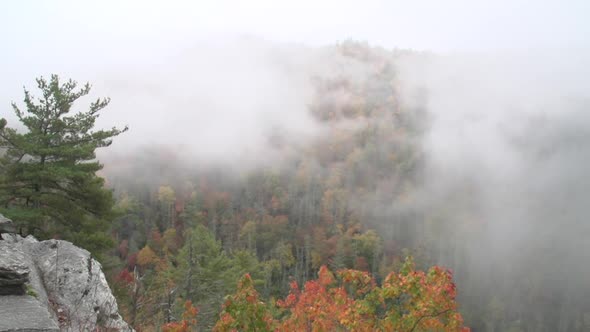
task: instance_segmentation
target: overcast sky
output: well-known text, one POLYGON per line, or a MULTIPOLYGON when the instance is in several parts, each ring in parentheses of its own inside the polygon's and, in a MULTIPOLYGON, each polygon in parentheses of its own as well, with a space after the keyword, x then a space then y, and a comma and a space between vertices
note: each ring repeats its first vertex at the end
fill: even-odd
POLYGON ((20 0, 2 2, 0 10, 0 35, 3 46, 3 67, 24 64, 25 61, 48 62, 57 59, 68 61, 75 56, 92 53, 112 59, 135 52, 148 50, 158 52, 165 48, 183 47, 198 39, 220 39, 227 36, 246 35, 277 41, 313 44, 327 44, 350 38, 363 40, 389 48, 395 47, 449 51, 512 49, 558 47, 576 48, 588 46, 590 2, 585 0, 502 0, 486 1, 468 0, 366 1, 331 0, 327 1, 309 0, 288 1, 266 0, 236 1, 223 0, 209 1, 44 1, 20 0))
POLYGON ((10 100, 20 100, 23 85, 32 86, 32 78, 53 73, 59 73, 82 81, 91 80, 101 68, 126 67, 133 64, 156 64, 167 60, 165 56, 181 52, 186 48, 192 48, 201 41, 222 43, 232 38, 247 36, 275 42, 297 43, 315 46, 330 44, 350 38, 389 48, 399 47, 447 52, 558 49, 588 49, 590 44, 590 24, 587 19, 590 14, 590 0, 559 1, 555 0, 499 0, 489 1, 455 0, 380 1, 376 0, 352 1, 342 0, 332 1, 305 0, 291 1, 263 0, 239 1, 222 0, 210 1, 47 1, 20 0, 16 1, 3 1, 0 5, 0 40, 2 44, 0 67, 0 110, 3 116, 10 100))

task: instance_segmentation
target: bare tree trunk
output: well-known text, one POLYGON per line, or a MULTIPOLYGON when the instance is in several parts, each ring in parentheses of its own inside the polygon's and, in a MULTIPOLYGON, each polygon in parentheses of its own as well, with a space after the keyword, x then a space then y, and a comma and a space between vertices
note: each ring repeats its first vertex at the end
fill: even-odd
POLYGON ((185 298, 188 300, 192 300, 191 295, 192 286, 193 272, 193 267, 194 263, 193 258, 193 250, 192 235, 189 231, 189 236, 187 240, 188 242, 189 240, 189 254, 187 282, 185 292, 185 298))
POLYGON ((137 311, 139 306, 138 299, 139 299, 140 281, 139 275, 137 271, 137 268, 135 267, 133 272, 134 276, 134 280, 133 293, 132 300, 131 317, 130 324, 131 326, 135 326, 136 317, 137 315, 137 311))

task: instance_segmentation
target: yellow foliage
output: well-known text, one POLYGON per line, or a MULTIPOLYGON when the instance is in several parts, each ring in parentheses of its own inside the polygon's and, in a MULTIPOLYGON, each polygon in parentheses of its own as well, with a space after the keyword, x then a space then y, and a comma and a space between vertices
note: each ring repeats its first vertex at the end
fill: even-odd
POLYGON ((147 245, 139 251, 137 258, 137 262, 140 266, 144 266, 153 264, 157 263, 158 259, 156 253, 147 245))
POLYGON ((171 204, 174 202, 175 198, 175 193, 173 189, 169 186, 160 186, 158 192, 158 200, 164 203, 171 204))

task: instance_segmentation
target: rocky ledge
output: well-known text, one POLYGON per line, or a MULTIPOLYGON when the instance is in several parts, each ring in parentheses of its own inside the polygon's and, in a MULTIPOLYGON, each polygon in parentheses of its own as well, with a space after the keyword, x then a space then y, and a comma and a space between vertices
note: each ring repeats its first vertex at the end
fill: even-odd
POLYGON ((2 234, 0 242, 0 331, 126 331, 133 331, 119 314, 116 301, 107 283, 100 264, 92 258, 89 252, 66 241, 57 240, 39 241, 30 236, 25 238, 12 234, 2 234))

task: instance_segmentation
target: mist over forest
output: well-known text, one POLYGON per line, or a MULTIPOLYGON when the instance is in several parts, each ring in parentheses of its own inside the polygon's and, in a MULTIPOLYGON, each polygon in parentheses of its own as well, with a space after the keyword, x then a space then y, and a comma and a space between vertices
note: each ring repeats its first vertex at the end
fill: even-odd
POLYGON ((486 330, 575 330, 575 322, 587 315, 589 282, 586 262, 589 258, 586 189, 590 183, 584 175, 588 158, 590 122, 585 108, 589 101, 583 86, 588 86, 587 56, 540 54, 533 60, 522 54, 460 54, 449 56, 402 50, 390 51, 361 42, 346 41, 333 46, 313 48, 248 40, 229 45, 188 51, 166 65, 161 74, 135 78, 143 84, 116 85, 116 74, 104 79, 114 100, 141 100, 142 107, 126 113, 124 104, 114 103, 109 116, 135 118, 139 112, 150 115, 100 157, 105 164, 104 174, 118 190, 118 179, 154 186, 195 181, 213 176, 208 185, 237 194, 249 188, 244 179, 269 174, 293 178, 305 162, 319 183, 336 181, 346 193, 341 206, 345 214, 355 214, 363 228, 378 230, 385 246, 420 257, 420 265, 441 264, 455 271, 461 306, 469 325, 486 330), (373 130, 372 142, 356 147, 346 140, 373 130), (223 55, 240 53, 240 60, 233 62, 223 55), (223 72, 209 72, 207 68, 221 68, 223 72))
MULTIPOLYGON (((104 168, 98 172, 113 192, 117 214, 106 231, 113 244, 101 256, 125 319, 138 329, 150 331, 182 314, 182 300, 189 299, 199 307, 198 326, 202 331, 213 328, 225 296, 234 291, 237 275, 249 271, 262 298, 286 297, 292 280, 302 284, 317 277, 319 268, 367 270, 380 284, 391 270, 399 270, 407 256, 412 256, 417 268, 424 270, 436 265, 450 269, 457 288, 458 310, 471 331, 590 331, 590 216, 588 163, 590 159, 590 53, 586 47, 493 47, 452 51, 394 45, 370 38, 370 33, 357 38, 306 41, 252 36, 173 41, 184 46, 130 57, 124 61, 108 61, 57 68, 59 74, 92 84, 92 98, 108 96, 112 101, 97 121, 98 128, 127 125, 131 128, 95 155, 104 168), (183 263, 194 244, 205 258, 198 264, 183 263), (142 277, 138 293, 129 292, 130 274, 142 277), (166 311, 156 304, 165 300, 171 303, 166 311)), ((8 124, 22 131, 13 113, 5 111, 13 100, 20 103, 19 94, 1 95, 8 124)), ((14 89, 31 83, 2 79, 0 84, 14 89)), ((74 110, 86 109, 91 101, 81 99, 74 110)), ((144 43, 156 50, 158 38, 144 43)), ((44 67, 40 74, 49 75, 54 68, 44 67)))

